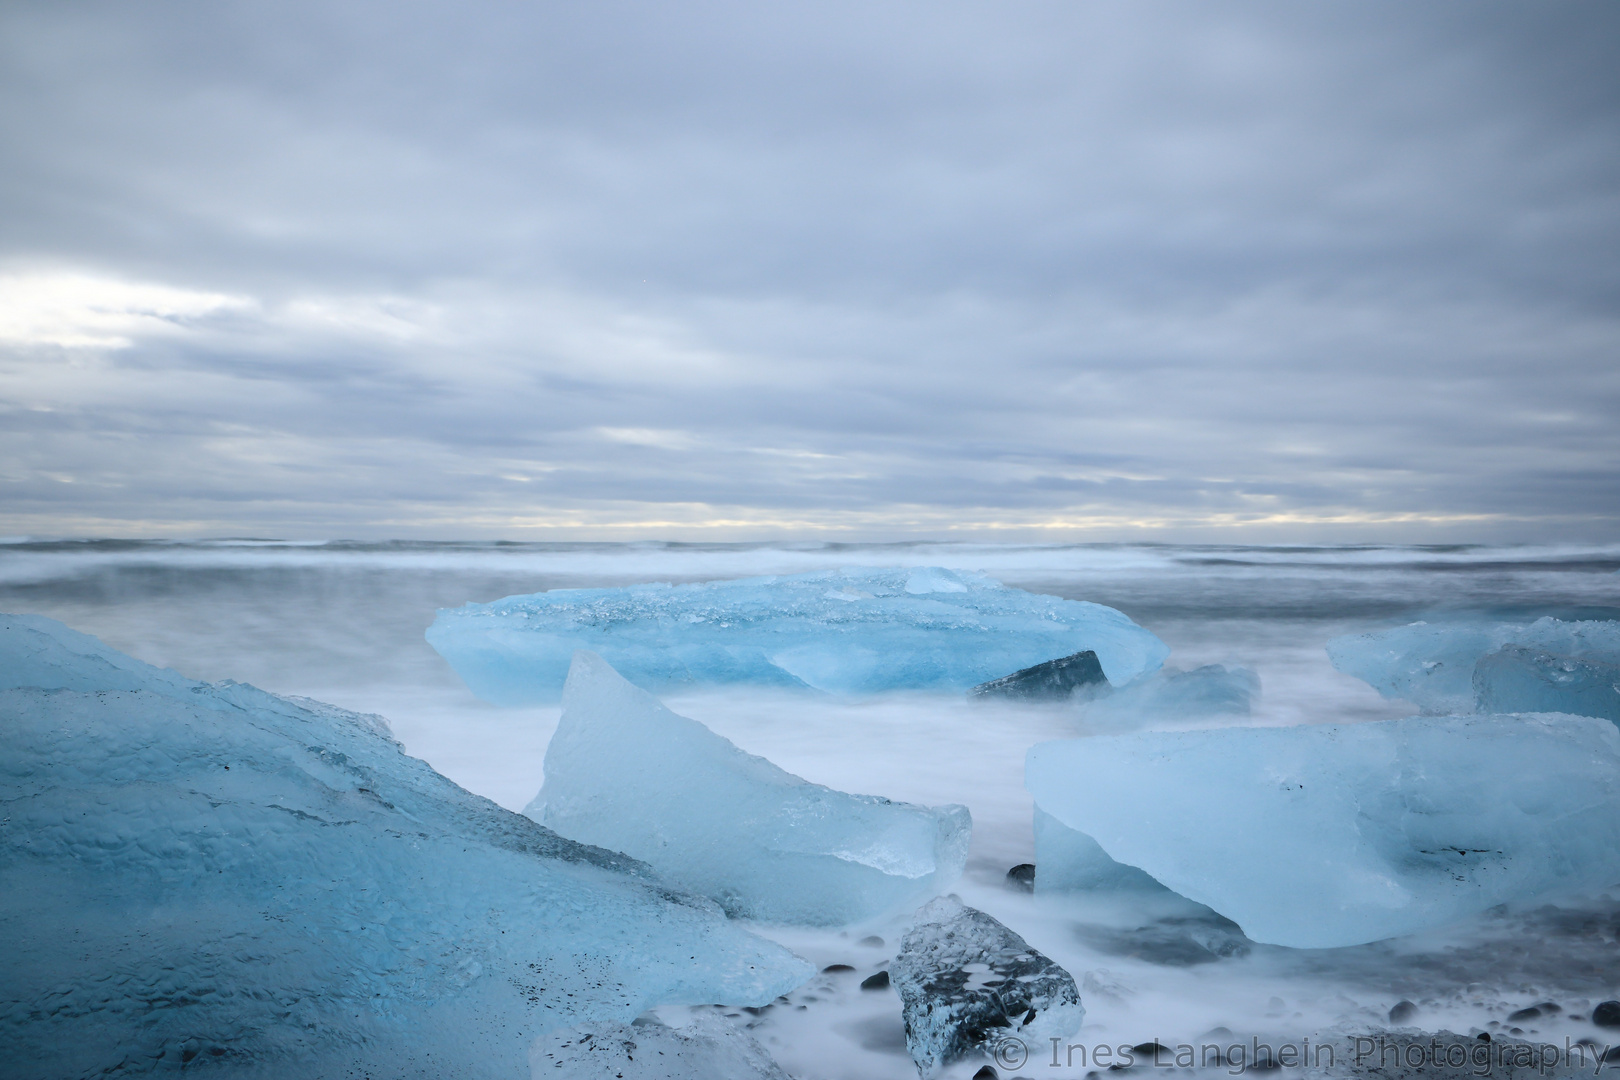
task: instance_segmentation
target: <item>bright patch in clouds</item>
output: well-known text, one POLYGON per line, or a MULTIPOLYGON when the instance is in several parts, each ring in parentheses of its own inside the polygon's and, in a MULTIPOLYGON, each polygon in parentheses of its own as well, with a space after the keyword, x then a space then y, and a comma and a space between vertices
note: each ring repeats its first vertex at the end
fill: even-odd
POLYGON ((190 322, 223 312, 250 309, 255 305, 245 297, 65 272, 16 272, 0 275, 0 343, 23 346, 52 345, 67 348, 126 348, 138 338, 182 333, 190 322))

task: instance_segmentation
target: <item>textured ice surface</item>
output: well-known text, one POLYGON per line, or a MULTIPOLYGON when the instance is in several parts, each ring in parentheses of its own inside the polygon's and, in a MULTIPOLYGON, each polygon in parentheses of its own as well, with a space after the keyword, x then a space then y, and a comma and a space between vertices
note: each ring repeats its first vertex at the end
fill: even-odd
POLYGON ((864 919, 933 895, 961 874, 972 826, 965 807, 928 808, 840 792, 804 781, 760 757, 749 755, 696 721, 674 714, 651 695, 621 678, 601 657, 581 650, 568 677, 561 720, 546 753, 544 787, 526 812, 564 836, 633 854, 681 885, 719 901, 731 914, 774 922, 832 926, 864 919))
POLYGON ((174 1071, 190 1061, 223 1075, 523 1076, 536 1034, 587 1018, 628 1020, 657 1002, 768 1002, 812 973, 797 957, 730 924, 711 901, 675 891, 626 856, 577 844, 463 790, 400 750, 382 721, 309 701, 280 698, 245 685, 200 683, 141 664, 46 618, 0 615, 0 942, 0 1037, 7 1076, 60 1077, 174 1071))
POLYGON ((478 696, 501 705, 556 701, 575 649, 596 651, 633 683, 654 690, 699 683, 735 683, 812 688, 840 695, 898 689, 960 690, 1038 663, 1087 649, 1095 651, 1108 678, 1118 686, 1160 666, 1169 648, 1114 608, 1011 589, 984 575, 936 568, 846 569, 838 571, 682 585, 651 584, 615 589, 564 589, 440 611, 426 637, 478 696))
POLYGON ((1556 712, 1603 718, 1620 724, 1620 664, 1563 656, 1521 646, 1508 646, 1482 657, 1475 666, 1473 682, 1478 709, 1489 712, 1556 712))
POLYGON ((1620 665, 1620 621, 1565 622, 1545 617, 1528 625, 1500 623, 1417 623, 1387 630, 1335 638, 1327 643, 1328 656, 1337 669, 1366 681, 1386 697, 1410 701, 1429 714, 1475 712, 1474 671, 1481 658, 1507 645, 1518 645, 1566 657, 1620 665))
POLYGON ((756 1040, 717 1017, 700 1015, 686 1028, 674 1029, 651 1017, 628 1023, 594 1023, 550 1033, 537 1042, 531 1054, 533 1080, 791 1080, 756 1040))
MULTIPOLYGON (((1236 921, 1253 940, 1297 947, 1329 947, 1367 942, 1441 925, 1502 903, 1556 891, 1606 887, 1620 881, 1620 730, 1605 721, 1560 714, 1395 719, 1360 724, 1128 734, 1040 744, 1028 753, 1025 783, 1044 813, 1094 839, 1110 859, 1141 869, 1166 886, 1236 921)), ((1037 889, 1051 868, 1044 853, 1037 861, 1037 889)))
POLYGON ((949 1064, 977 1053, 991 1053, 1005 1038, 1016 1038, 1037 1057, 1051 1038, 1066 1038, 1079 1030, 1085 1014, 1073 977, 997 920, 950 897, 940 897, 919 910, 916 924, 904 935, 900 953, 889 970, 902 1001, 907 1047, 924 1080, 930 1080, 949 1064))
POLYGON ((1249 716, 1260 692, 1260 678, 1250 669, 1213 664, 1186 671, 1166 669, 1143 678, 1115 692, 1099 695, 1084 704, 1083 715, 1091 723, 1117 729, 1125 728, 1150 720, 1177 720, 1186 718, 1220 716, 1249 716))

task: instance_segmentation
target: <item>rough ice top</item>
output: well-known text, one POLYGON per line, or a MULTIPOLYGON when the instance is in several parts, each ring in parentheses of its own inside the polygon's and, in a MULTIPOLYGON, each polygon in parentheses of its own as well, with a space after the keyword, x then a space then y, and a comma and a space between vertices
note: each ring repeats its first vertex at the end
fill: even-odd
POLYGON ((501 705, 557 701, 574 650, 596 651, 630 681, 654 691, 692 684, 740 683, 814 689, 842 695, 901 689, 961 690, 1050 659, 1093 649, 1110 681, 1119 686, 1161 666, 1169 648, 1114 608, 1011 589, 982 574, 936 568, 853 569, 682 585, 650 584, 611 589, 564 589, 441 610, 425 636, 479 697, 501 705))
POLYGON ((0 615, 0 942, 0 1038, 9 1074, 66 1077, 178 1069, 188 1062, 234 1076, 344 1075, 526 1077, 529 1045, 543 1031, 589 1019, 628 1020, 656 1003, 726 1001, 760 1005, 798 984, 814 970, 788 952, 729 923, 713 902, 673 889, 628 856, 578 844, 461 789, 401 750, 381 720, 236 684, 204 684, 139 663, 47 618, 0 615))
POLYGON ((1335 668, 1369 683, 1385 697, 1408 701, 1433 714, 1475 712, 1474 672, 1480 659, 1506 646, 1515 645, 1567 657, 1620 665, 1620 621, 1567 622, 1545 617, 1528 625, 1490 622, 1418 623, 1364 634, 1340 636, 1329 641, 1326 649, 1335 668))
POLYGON ((1094 839, 1110 859, 1142 869, 1167 887, 1236 921, 1253 940, 1297 947, 1343 946, 1398 936, 1547 892, 1606 887, 1620 880, 1620 730, 1607 721, 1573 716, 1528 714, 1391 720, 1358 724, 1128 734, 1040 744, 1027 755, 1026 784, 1042 812, 1094 839))
POLYGON ((742 750, 696 721, 675 714, 648 693, 623 680, 600 656, 580 651, 568 677, 562 717, 546 752, 544 787, 526 812, 564 836, 632 854, 675 882, 719 901, 730 914, 781 923, 839 925, 862 920, 926 898, 951 883, 964 867, 972 823, 964 806, 929 808, 840 792, 806 781, 742 750))

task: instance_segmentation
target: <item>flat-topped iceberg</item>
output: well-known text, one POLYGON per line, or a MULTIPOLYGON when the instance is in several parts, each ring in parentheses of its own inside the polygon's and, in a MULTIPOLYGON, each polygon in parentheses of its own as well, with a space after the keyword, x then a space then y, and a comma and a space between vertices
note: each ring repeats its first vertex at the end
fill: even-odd
POLYGON ((625 855, 578 844, 467 792, 401 751, 380 719, 229 683, 209 685, 141 664, 47 618, 0 615, 0 941, 0 1039, 9 1076, 81 1076, 173 1071, 190 1062, 235 1076, 517 1077, 527 1074, 530 1043, 544 1031, 589 1020, 626 1021, 659 1003, 766 1003, 813 973, 804 961, 730 923, 711 901, 675 890, 625 855))
MULTIPOLYGON (((1620 730, 1607 721, 1563 715, 1500 715, 1393 720, 1358 724, 1127 734, 1040 744, 1027 754, 1026 785, 1043 813, 1093 841, 1109 861, 1138 868, 1163 885, 1234 920, 1255 941, 1299 947, 1333 947, 1368 942, 1445 924, 1500 904, 1554 892, 1608 887, 1620 881, 1620 730)), ((1108 883, 1120 879, 1093 849, 1058 834, 1037 859, 1036 882, 1108 883), (1049 864, 1066 841, 1079 865, 1067 869, 1049 864)))
POLYGON ((1114 608, 1011 589, 982 574, 933 568, 851 569, 685 585, 649 584, 613 589, 564 589, 441 610, 425 636, 478 696, 500 705, 557 701, 574 651, 593 650, 635 684, 654 691, 695 684, 737 683, 814 689, 842 695, 901 689, 962 690, 1048 660, 1092 649, 1108 679, 1117 687, 1159 667, 1169 652, 1164 643, 1114 608))
POLYGON ((564 836, 629 853, 681 885, 718 901, 733 915, 781 923, 839 925, 873 917, 933 895, 961 874, 971 833, 971 820, 965 807, 925 808, 871 796, 847 794, 808 782, 742 750, 696 721, 674 714, 651 695, 621 678, 600 656, 577 653, 565 689, 563 714, 546 753, 544 787, 526 812, 564 836))
MULTIPOLYGON (((1567 622, 1543 617, 1530 624, 1467 622, 1430 624, 1422 622, 1370 633, 1333 638, 1326 647, 1335 668, 1369 683, 1385 697, 1409 701, 1429 714, 1458 714, 1476 711, 1475 668, 1484 657, 1507 646, 1518 646, 1565 658, 1620 665, 1620 621, 1567 622)), ((1567 711, 1549 702, 1538 707, 1551 711, 1567 711)))

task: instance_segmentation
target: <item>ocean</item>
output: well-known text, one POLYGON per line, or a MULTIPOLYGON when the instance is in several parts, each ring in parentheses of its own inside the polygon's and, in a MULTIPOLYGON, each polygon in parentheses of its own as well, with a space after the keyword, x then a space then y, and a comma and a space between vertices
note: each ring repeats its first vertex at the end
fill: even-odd
MULTIPOLYGON (((1428 619, 1620 619, 1620 546, 1404 546, 1280 547, 1133 545, 535 543, 30 540, 0 542, 0 610, 49 615, 139 658, 203 680, 231 679, 385 716, 406 749, 468 789, 518 810, 536 794, 556 708, 501 709, 479 702, 422 638, 437 609, 555 588, 711 580, 862 565, 938 566, 983 571, 1013 587, 1115 606, 1172 646, 1171 665, 1238 664, 1258 672, 1263 692, 1250 725, 1353 723, 1414 713, 1331 668, 1322 646, 1331 636, 1428 619)), ((1022 755, 1035 742, 1084 734, 1068 709, 977 708, 952 695, 894 694, 853 701, 736 688, 683 691, 664 700, 739 744, 816 783, 909 801, 967 804, 976 820, 973 847, 958 894, 1006 922, 1082 981, 1088 1016, 1082 1043, 1177 1045, 1219 1030, 1280 1040, 1387 1025, 1388 1010, 1401 999, 1416 1003, 1422 1028, 1472 1033, 1520 1027, 1526 1039, 1602 1038, 1583 1017, 1594 1002, 1620 995, 1620 892, 1501 910, 1441 932, 1351 949, 1293 950, 1246 944, 1210 949, 1226 930, 1098 901, 1036 899, 1004 888, 1005 870, 1033 858, 1029 797, 1022 788, 1022 755), (1515 1009, 1551 1002, 1536 1021, 1507 1022, 1515 1009)), ((795 1076, 911 1078, 895 999, 835 974, 818 977, 796 1003, 757 1017, 735 1013, 795 1076)), ((901 917, 850 932, 760 928, 818 963, 872 968, 891 954, 906 921, 901 917), (885 939, 883 948, 855 943, 871 932, 885 939)), ((1054 1065, 1035 1047, 1022 1075, 1083 1075, 1080 1066, 1054 1065)), ((1269 887, 1286 888, 1286 866, 1269 887)))

